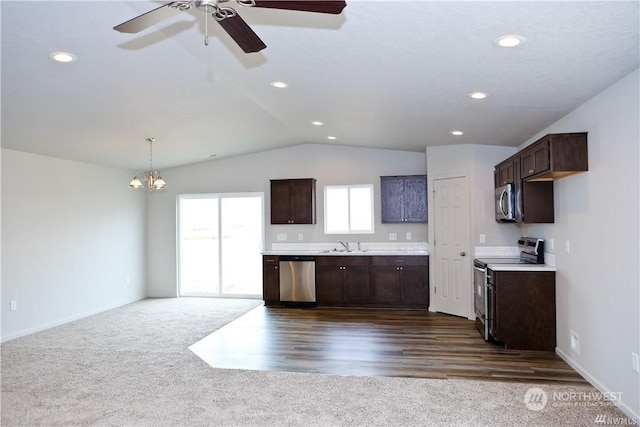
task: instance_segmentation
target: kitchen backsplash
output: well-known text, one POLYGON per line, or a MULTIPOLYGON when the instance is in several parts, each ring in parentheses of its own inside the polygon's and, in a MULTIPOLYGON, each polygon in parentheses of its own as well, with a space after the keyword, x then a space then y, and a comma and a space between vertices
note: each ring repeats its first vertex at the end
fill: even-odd
MULTIPOLYGON (((475 258, 518 258, 520 255, 520 250, 518 246, 477 246, 474 248, 475 258)), ((556 265, 556 257, 554 253, 545 252, 544 259, 545 264, 555 267, 556 265)))
POLYGON ((476 258, 483 258, 481 257, 490 258, 511 258, 509 257, 518 258, 520 255, 520 250, 518 246, 478 246, 474 248, 476 258))
MULTIPOLYGON (((428 242, 360 242, 360 250, 379 251, 406 251, 423 252, 428 253, 429 246, 428 242)), ((299 243, 293 243, 273 242, 271 251, 325 251, 342 248, 341 244, 337 242, 299 243)), ((354 250, 358 250, 358 245, 357 241, 349 241, 350 248, 354 250)))

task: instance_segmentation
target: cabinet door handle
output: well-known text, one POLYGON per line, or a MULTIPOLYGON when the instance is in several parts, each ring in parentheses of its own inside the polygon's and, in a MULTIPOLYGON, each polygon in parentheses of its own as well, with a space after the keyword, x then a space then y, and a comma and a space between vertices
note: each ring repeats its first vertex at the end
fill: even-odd
POLYGON ((533 173, 534 171, 534 169, 531 169, 527 172, 529 173, 533 173))
POLYGON ((466 252, 464 251, 460 252, 459 255, 463 257, 466 256, 466 252))

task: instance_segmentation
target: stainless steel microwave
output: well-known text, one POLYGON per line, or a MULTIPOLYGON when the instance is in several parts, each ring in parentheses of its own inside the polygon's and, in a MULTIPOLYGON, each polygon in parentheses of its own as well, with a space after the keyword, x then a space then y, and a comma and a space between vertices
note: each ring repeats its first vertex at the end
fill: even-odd
POLYGON ((515 193, 513 184, 512 183, 495 188, 495 209, 496 221, 503 222, 515 221, 515 193))

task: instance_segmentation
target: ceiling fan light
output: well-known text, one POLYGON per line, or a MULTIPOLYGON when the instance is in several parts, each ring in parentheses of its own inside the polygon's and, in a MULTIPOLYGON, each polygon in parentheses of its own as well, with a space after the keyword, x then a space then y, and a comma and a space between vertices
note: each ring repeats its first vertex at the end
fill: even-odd
POLYGON ((142 181, 141 183, 140 179, 136 176, 135 175, 131 181, 130 180, 129 187, 136 189, 142 188, 143 186, 142 181))

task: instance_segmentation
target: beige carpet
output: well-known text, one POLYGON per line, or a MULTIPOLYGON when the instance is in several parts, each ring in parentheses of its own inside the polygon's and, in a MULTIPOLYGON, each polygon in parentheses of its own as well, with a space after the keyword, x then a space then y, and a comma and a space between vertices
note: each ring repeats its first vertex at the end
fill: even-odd
POLYGON ((256 300, 180 298, 176 299, 149 299, 6 343, 1 347, 1 426, 59 425, 185 426, 198 425, 223 426, 330 426, 527 425, 597 425, 625 418, 623 414, 611 404, 598 400, 602 396, 591 387, 523 384, 471 381, 359 377, 256 371, 213 369, 186 348, 261 303, 256 300))

